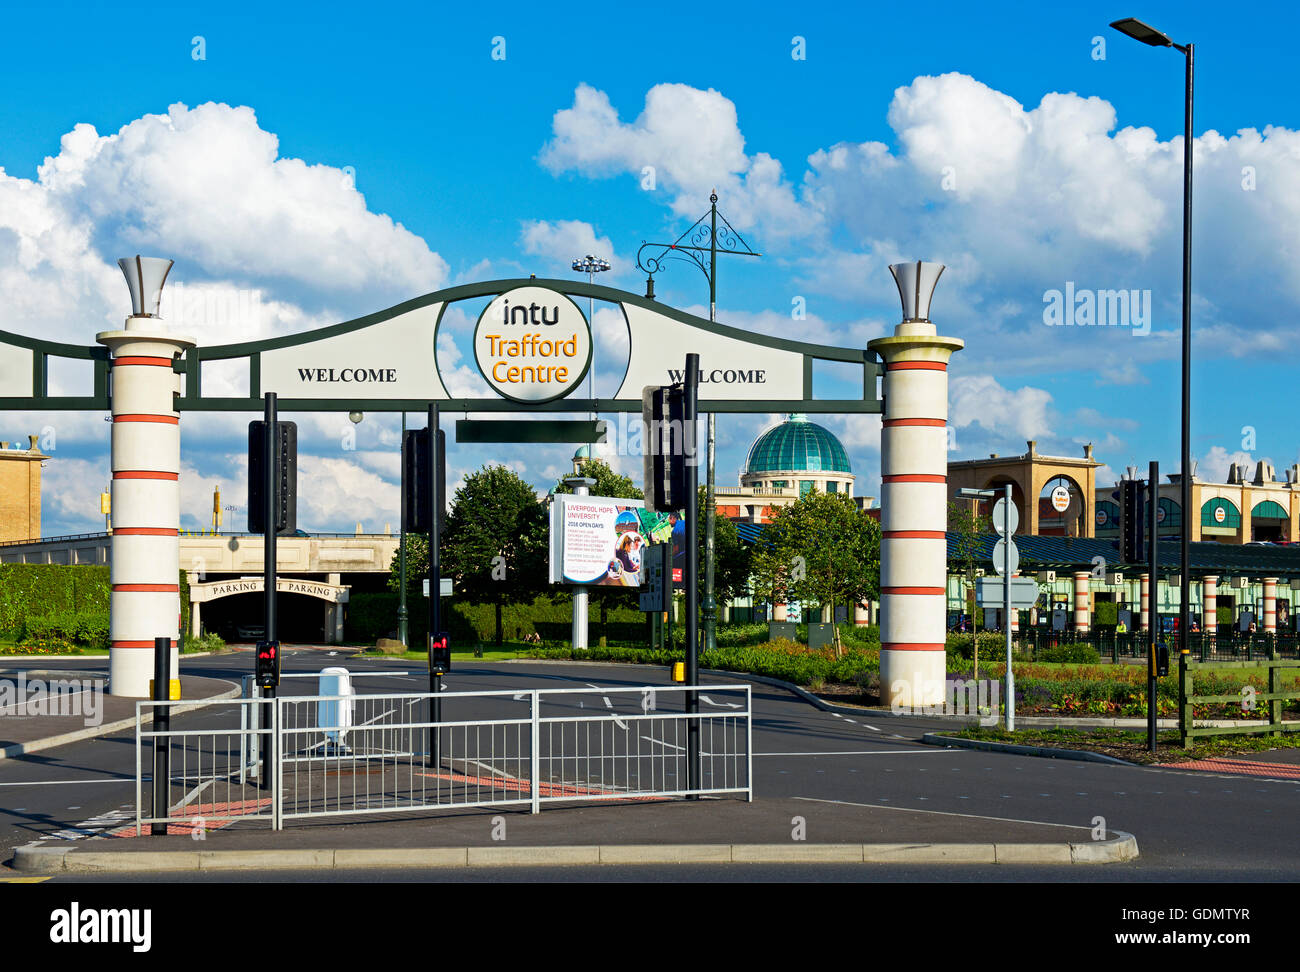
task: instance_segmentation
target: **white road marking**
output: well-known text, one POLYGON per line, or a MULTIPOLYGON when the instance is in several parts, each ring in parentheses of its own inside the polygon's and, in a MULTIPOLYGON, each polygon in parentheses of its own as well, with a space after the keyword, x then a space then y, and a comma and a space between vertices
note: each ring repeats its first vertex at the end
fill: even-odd
MULTIPOLYGON (((647 735, 642 735, 641 738, 655 744, 661 745, 681 752, 685 752, 685 747, 663 741, 647 735)), ((700 756, 709 757, 715 755, 702 750, 700 756)), ((615 758, 624 758, 620 756, 615 758)))
POLYGON ((957 749, 935 749, 927 748, 923 749, 884 751, 835 751, 813 752, 774 752, 770 753, 756 752, 752 754, 755 756, 826 756, 849 755, 878 755, 882 756, 897 755, 957 753, 957 749))
MULTIPOLYGON (((942 811, 913 809, 907 812, 944 815, 1009 822, 1087 830, 1091 830, 1089 826, 1079 825, 1072 825, 1050 822, 1026 820, 1015 818, 1006 818, 942 811)), ((794 797, 793 799, 809 802, 829 803, 842 805, 882 809, 897 809, 890 807, 883 807, 875 805, 808 797, 794 797)))
POLYGON ((10 787, 50 785, 68 785, 72 784, 81 785, 101 783, 133 783, 135 778, 108 779, 66 780, 19 782, 8 782, 0 783, 0 786, 10 787))
POLYGON ((739 709, 743 707, 741 704, 729 702, 714 702, 708 695, 701 695, 700 697, 705 703, 715 707, 724 707, 734 709, 739 709))

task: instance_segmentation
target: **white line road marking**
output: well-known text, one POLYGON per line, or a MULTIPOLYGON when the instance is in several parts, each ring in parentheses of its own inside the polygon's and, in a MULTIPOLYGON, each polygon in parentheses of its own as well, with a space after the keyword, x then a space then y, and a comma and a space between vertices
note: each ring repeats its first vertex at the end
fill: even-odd
POLYGON ((758 756, 824 756, 857 755, 888 756, 897 755, 955 753, 959 750, 951 749, 927 749, 879 751, 834 751, 812 752, 774 752, 770 753, 756 752, 751 755, 758 756))
POLYGON ((619 716, 612 716, 613 722, 626 732, 628 728, 627 724, 617 717, 619 716))
POLYGON ((117 779, 60 780, 50 781, 12 782, 0 783, 0 786, 7 787, 53 785, 81 785, 103 783, 134 783, 134 777, 117 779))
MULTIPOLYGON (((663 741, 647 735, 642 735, 641 738, 655 744, 660 745, 682 752, 686 752, 686 747, 681 746, 663 741)), ((708 752, 701 751, 700 756, 709 757, 715 755, 708 752)))
POLYGON ((739 709, 743 707, 741 704, 729 702, 716 702, 706 695, 701 695, 700 697, 705 703, 715 707, 724 707, 732 709, 739 709))
MULTIPOLYGON (((503 770, 498 770, 490 765, 476 760, 461 757, 460 761, 476 766, 498 776, 511 780, 519 780, 520 778, 508 773, 503 770)), ((509 757, 501 757, 504 759, 509 759, 509 757)))
MULTIPOLYGON (((1091 830, 1089 826, 1079 825, 1073 825, 1050 822, 1026 820, 1015 818, 1005 818, 944 811, 910 809, 905 812, 944 815, 1009 822, 1087 830, 1091 830)), ((834 804, 870 808, 896 810, 900 808, 825 799, 804 797, 794 797, 793 799, 809 802, 830 803, 834 804)))

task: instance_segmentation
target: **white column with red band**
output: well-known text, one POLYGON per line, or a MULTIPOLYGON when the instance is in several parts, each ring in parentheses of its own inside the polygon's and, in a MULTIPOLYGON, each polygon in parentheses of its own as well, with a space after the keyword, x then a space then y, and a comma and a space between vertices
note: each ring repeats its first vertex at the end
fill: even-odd
POLYGON ((154 670, 154 638, 167 636, 172 642, 172 678, 178 678, 179 598, 180 435, 174 395, 181 390, 180 377, 173 369, 173 361, 195 342, 165 333, 156 317, 129 317, 125 330, 100 333, 96 340, 112 349, 111 411, 112 415, 111 450, 113 532, 111 540, 110 651, 109 693, 116 696, 146 697, 154 670))
POLYGON ((911 707, 941 703, 945 696, 946 663, 947 505, 947 462, 948 360, 964 343, 957 339, 939 336, 932 322, 907 321, 897 327, 893 336, 874 340, 869 345, 884 361, 883 397, 885 405, 881 442, 882 470, 880 584, 881 692, 895 706, 911 707))
POLYGON ((1090 605, 1089 588, 1090 573, 1086 571, 1074 572, 1074 628, 1076 632, 1087 632, 1089 628, 1090 605))
POLYGON ((1264 577, 1263 582, 1263 633, 1276 633, 1277 623, 1276 598, 1278 578, 1274 577, 1264 577))
POLYGON ((1140 622, 1142 630, 1149 630, 1151 622, 1150 595, 1150 575, 1146 573, 1141 574, 1140 589, 1140 622))
POLYGON ((1217 634, 1217 585, 1218 577, 1214 575, 1202 577, 1203 590, 1202 594, 1203 608, 1203 620, 1202 627, 1205 634, 1217 634))

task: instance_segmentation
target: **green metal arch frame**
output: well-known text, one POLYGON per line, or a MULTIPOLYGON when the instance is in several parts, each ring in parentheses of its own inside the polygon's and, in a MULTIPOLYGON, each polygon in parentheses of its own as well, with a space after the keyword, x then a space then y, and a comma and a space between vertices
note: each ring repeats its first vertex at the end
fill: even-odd
POLYGON ((32 396, 0 398, 0 409, 11 410, 103 410, 109 408, 108 379, 110 355, 107 347, 98 345, 90 346, 73 345, 31 337, 0 329, 0 348, 6 345, 32 350, 32 396), (92 391, 88 396, 49 396, 49 358, 59 358, 93 361, 92 391))
MULTIPOLYGON (((305 345, 379 324, 411 311, 439 303, 445 306, 463 300, 495 295, 524 285, 548 288, 571 297, 588 297, 620 305, 628 304, 656 312, 691 327, 746 343, 802 355, 803 359, 803 399, 756 402, 727 400, 701 402, 706 411, 741 413, 792 410, 815 413, 878 413, 884 411, 877 384, 884 370, 877 353, 865 348, 843 348, 760 334, 697 317, 637 294, 575 280, 515 278, 466 284, 436 291, 352 320, 309 331, 263 340, 192 348, 174 363, 174 369, 185 376, 185 393, 177 399, 178 411, 256 411, 261 409, 260 354, 266 351, 305 345), (812 367, 815 360, 859 364, 863 367, 863 392, 860 399, 812 399, 812 367), (203 398, 200 369, 204 362, 248 358, 250 391, 246 398, 203 398)), ((0 346, 9 345, 33 351, 33 395, 0 399, 0 408, 15 410, 91 410, 109 408, 109 353, 106 347, 69 345, 0 330, 0 346), (51 397, 48 392, 48 361, 50 357, 94 361, 93 392, 88 396, 51 397)), ((640 400, 569 398, 527 406, 502 398, 480 399, 444 399, 438 403, 445 411, 506 412, 640 412, 640 400)), ((426 400, 370 399, 332 399, 281 399, 279 406, 283 411, 337 411, 348 409, 388 412, 423 410, 426 400)))

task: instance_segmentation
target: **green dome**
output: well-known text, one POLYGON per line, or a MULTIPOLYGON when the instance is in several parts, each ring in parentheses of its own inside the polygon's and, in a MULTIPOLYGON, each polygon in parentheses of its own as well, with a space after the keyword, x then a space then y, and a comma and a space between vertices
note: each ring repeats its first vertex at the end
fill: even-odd
POLYGON ((752 445, 746 465, 746 474, 789 471, 798 472, 819 472, 852 473, 851 466, 845 448, 834 435, 822 426, 809 422, 804 414, 791 414, 787 421, 763 433, 752 445))

